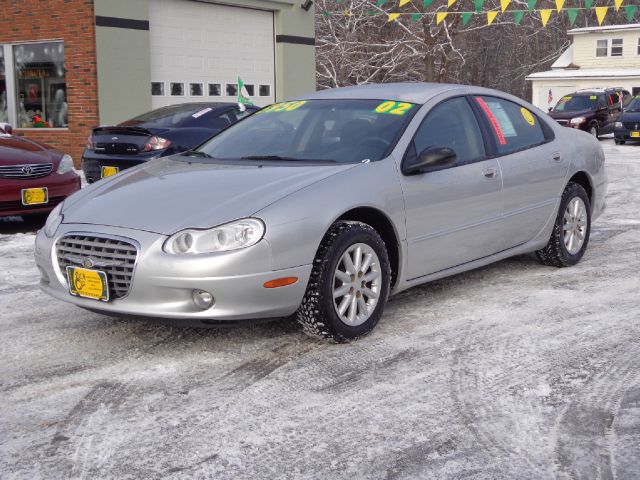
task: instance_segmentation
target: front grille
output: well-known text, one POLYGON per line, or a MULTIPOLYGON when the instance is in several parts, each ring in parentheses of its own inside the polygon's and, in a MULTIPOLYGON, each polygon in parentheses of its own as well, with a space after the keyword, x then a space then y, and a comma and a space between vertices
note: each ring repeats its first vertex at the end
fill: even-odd
POLYGON ((53 168, 52 162, 47 164, 24 164, 18 165, 0 166, 0 178, 21 179, 31 179, 43 177, 49 175, 53 168))
POLYGON ((636 131, 640 131, 640 122, 623 122, 623 125, 626 129, 636 131))
POLYGON ((93 269, 105 272, 107 276, 109 290, 111 299, 117 299, 125 297, 129 292, 131 285, 138 249, 134 244, 123 239, 119 239, 81 234, 72 234, 59 239, 56 246, 57 261, 62 274, 66 279, 66 266, 83 266, 83 260, 90 258, 95 265, 93 269))
POLYGON ((136 144, 126 143, 97 143, 94 148, 95 153, 106 154, 135 154, 139 153, 139 148, 136 144))
POLYGON ((63 201, 65 197, 49 197, 47 204, 23 205, 21 200, 14 201, 0 202, 0 212, 17 211, 23 211, 27 212, 30 210, 36 210, 46 208, 52 208, 54 207, 63 201))

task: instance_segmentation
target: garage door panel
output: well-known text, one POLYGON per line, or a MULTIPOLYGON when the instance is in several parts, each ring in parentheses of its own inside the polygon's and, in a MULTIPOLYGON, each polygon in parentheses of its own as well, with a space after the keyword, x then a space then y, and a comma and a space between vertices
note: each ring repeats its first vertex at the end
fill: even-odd
POLYGON ((274 102, 274 37, 273 12, 183 0, 154 0, 150 13, 151 73, 152 82, 165 82, 164 96, 152 96, 153 108, 166 105, 194 101, 235 101, 236 97, 226 96, 226 84, 236 84, 239 75, 246 84, 253 84, 257 94, 260 85, 270 85, 271 96, 265 97, 254 96, 253 100, 260 106, 274 102), (170 82, 184 83, 185 96, 171 96, 170 82), (189 83, 203 84, 204 96, 193 97, 189 95, 189 83), (209 96, 208 84, 221 84, 222 96, 209 96))

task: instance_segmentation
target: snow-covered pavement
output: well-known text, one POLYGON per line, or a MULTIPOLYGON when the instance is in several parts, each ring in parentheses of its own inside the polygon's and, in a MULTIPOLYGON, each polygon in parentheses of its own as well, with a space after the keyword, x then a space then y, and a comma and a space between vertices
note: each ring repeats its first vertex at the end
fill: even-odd
POLYGON ((380 324, 370 336, 348 345, 332 345, 309 340, 290 322, 208 330, 186 329, 104 317, 47 297, 38 290, 38 274, 32 259, 33 233, 19 222, 0 222, 0 477, 4 479, 131 478, 309 479, 314 478, 383 479, 456 478, 491 479, 640 479, 640 145, 617 146, 605 139, 610 184, 607 211, 593 226, 592 238, 583 261, 573 268, 557 269, 543 266, 530 256, 519 257, 404 292, 391 301, 380 324))

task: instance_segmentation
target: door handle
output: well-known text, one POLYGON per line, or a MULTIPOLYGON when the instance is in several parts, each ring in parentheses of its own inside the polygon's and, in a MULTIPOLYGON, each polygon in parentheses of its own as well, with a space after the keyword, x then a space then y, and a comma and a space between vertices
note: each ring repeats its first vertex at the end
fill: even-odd
POLYGON ((562 160, 562 154, 558 152, 552 154, 552 157, 554 161, 558 162, 562 160))
POLYGON ((495 168, 490 168, 488 169, 483 171, 482 173, 484 177, 491 179, 496 177, 497 173, 497 172, 495 168))

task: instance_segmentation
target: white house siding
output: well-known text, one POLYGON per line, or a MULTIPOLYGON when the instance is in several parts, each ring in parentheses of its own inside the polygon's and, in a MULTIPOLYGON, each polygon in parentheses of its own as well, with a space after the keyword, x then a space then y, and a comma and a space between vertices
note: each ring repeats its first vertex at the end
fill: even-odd
POLYGON ((582 69, 593 68, 640 68, 640 55, 638 55, 638 44, 640 37, 640 28, 627 31, 615 31, 580 34, 573 34, 573 41, 574 48, 573 57, 573 63, 582 69), (623 55, 620 57, 596 57, 596 48, 597 40, 604 39, 609 39, 609 41, 614 38, 618 39, 623 38, 623 55))

